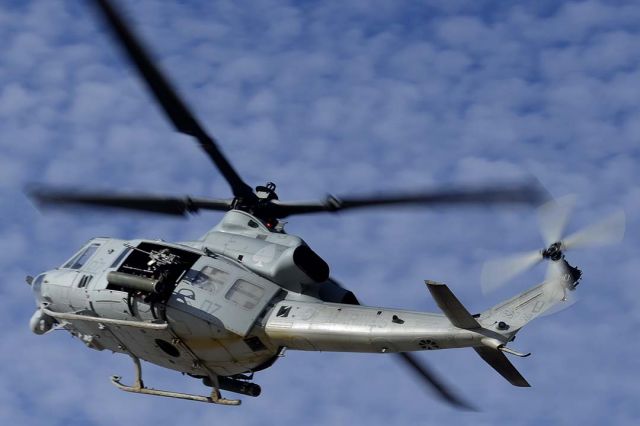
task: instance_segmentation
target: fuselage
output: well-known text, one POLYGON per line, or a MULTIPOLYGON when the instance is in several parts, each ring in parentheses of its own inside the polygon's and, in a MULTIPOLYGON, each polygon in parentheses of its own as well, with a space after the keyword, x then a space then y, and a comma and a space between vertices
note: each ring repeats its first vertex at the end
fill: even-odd
POLYGON ((256 371, 270 366, 283 349, 385 353, 449 348, 478 345, 484 336, 472 331, 457 328, 443 315, 354 305, 347 292, 329 279, 322 260, 297 237, 271 231, 246 212, 230 211, 219 225, 198 241, 178 244, 146 240, 93 239, 61 266, 36 277, 33 286, 39 308, 31 323, 35 332, 46 331, 57 323, 91 348, 129 354, 161 366, 197 376, 219 375, 226 376, 256 371), (146 287, 131 287, 131 282, 160 283, 163 290, 156 293, 146 287), (55 320, 45 312, 72 315, 55 320), (148 325, 166 324, 163 330, 148 325))

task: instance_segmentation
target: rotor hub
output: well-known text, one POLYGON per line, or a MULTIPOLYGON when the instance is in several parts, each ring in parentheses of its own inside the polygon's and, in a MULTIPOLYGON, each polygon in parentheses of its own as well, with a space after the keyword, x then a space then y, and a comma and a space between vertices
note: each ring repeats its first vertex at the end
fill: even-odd
POLYGON ((260 185, 256 187, 256 194, 257 198, 261 201, 265 201, 278 200, 278 197, 275 191, 276 185, 272 182, 267 182, 264 186, 260 185))
POLYGON ((562 250, 562 242, 556 242, 552 244, 546 249, 542 253, 542 257, 545 259, 549 259, 553 261, 558 261, 564 257, 562 250))

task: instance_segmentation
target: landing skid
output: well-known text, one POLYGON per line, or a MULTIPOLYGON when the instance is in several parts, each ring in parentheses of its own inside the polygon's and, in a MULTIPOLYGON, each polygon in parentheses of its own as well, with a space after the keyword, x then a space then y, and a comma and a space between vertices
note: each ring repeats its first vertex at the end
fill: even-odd
MULTIPOLYGON (((137 357, 132 357, 135 367, 136 378, 132 386, 121 384, 121 376, 112 376, 111 381, 120 390, 128 392, 143 394, 166 397, 189 400, 208 403, 236 406, 241 404, 240 400, 222 398, 218 387, 214 386, 210 396, 206 396, 183 393, 163 390, 159 390, 145 387, 142 379, 142 375, 140 361, 137 357)), ((217 384, 217 376, 210 381, 217 384)))

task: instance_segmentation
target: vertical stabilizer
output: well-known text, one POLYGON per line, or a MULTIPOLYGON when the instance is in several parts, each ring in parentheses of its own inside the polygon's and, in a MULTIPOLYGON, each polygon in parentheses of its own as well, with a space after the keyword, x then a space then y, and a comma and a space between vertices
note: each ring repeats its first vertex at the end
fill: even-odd
POLYGON ((557 310, 571 305, 572 301, 571 293, 575 290, 575 286, 571 285, 569 280, 557 280, 547 281, 489 309, 481 314, 479 322, 486 328, 507 336, 513 335, 529 322, 552 309, 557 310))
MULTIPOLYGON (((514 386, 523 387, 529 387, 530 385, 503 353, 503 351, 526 357, 504 347, 504 342, 490 336, 495 334, 483 327, 477 320, 462 304, 446 285, 432 281, 425 281, 430 292, 438 305, 449 320, 456 327, 468 330, 473 330, 483 334, 487 335, 486 342, 483 338, 483 346, 478 346, 473 348, 479 356, 514 386)), ((514 301, 519 304, 514 297, 510 302, 514 301)))
POLYGON ((482 346, 478 347, 474 347, 474 349, 478 355, 508 381, 514 386, 523 387, 530 387, 530 385, 527 381, 500 350, 489 347, 482 346))
POLYGON ((432 296, 440 308, 454 326, 464 329, 478 329, 482 326, 477 321, 462 304, 445 284, 440 283, 426 279, 425 283, 432 296))

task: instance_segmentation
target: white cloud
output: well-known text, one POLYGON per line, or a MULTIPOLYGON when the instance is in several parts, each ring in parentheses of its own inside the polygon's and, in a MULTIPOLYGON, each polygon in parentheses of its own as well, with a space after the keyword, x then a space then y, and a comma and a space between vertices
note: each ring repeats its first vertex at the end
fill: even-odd
MULTIPOLYGON (((9 350, 0 351, 0 418, 4 423, 27 424, 107 424, 124 421, 132 411, 141 424, 226 422, 236 424, 263 424, 284 420, 323 424, 351 419, 355 424, 444 422, 455 424, 508 422, 530 424, 631 424, 640 414, 635 402, 639 389, 628 373, 637 370, 638 342, 628 340, 640 318, 637 285, 639 174, 638 48, 640 6, 593 1, 565 2, 556 6, 467 1, 419 3, 353 1, 306 4, 276 0, 257 2, 250 7, 233 2, 121 2, 206 128, 218 138, 224 151, 251 185, 276 180, 281 198, 309 198, 399 188, 437 187, 454 182, 515 179, 531 170, 557 195, 576 192, 581 196, 574 226, 592 222, 620 205, 628 212, 628 238, 621 247, 570 254, 585 271, 581 302, 569 310, 533 325, 518 338, 516 348, 534 351, 536 357, 514 361, 536 388, 514 390, 470 351, 421 354, 486 411, 476 415, 458 414, 432 400, 390 359, 363 355, 293 353, 257 377, 266 393, 235 410, 127 395, 112 389, 107 375, 129 372, 128 358, 89 351, 65 335, 31 336, 26 325, 34 305, 23 275, 56 266, 93 235, 162 237, 173 241, 198 237, 220 217, 206 213, 187 222, 152 217, 86 213, 39 215, 20 193, 26 183, 36 181, 92 188, 137 190, 157 193, 229 196, 228 186, 188 137, 176 134, 86 5, 71 0, 60 2, 34 1, 0 6, 0 35, 7 47, 0 59, 0 266, 4 272, 0 313, 9 350)), ((476 284, 483 259, 539 245, 533 211, 452 209, 355 212, 333 217, 292 218, 288 230, 301 234, 330 263, 336 276, 372 303, 436 310, 420 280, 427 278, 445 279, 471 309, 483 309, 496 300, 481 298, 476 284)), ((150 383, 201 390, 197 384, 160 369, 147 367, 150 383)), ((523 285, 542 276, 538 269, 518 282, 523 285)))

